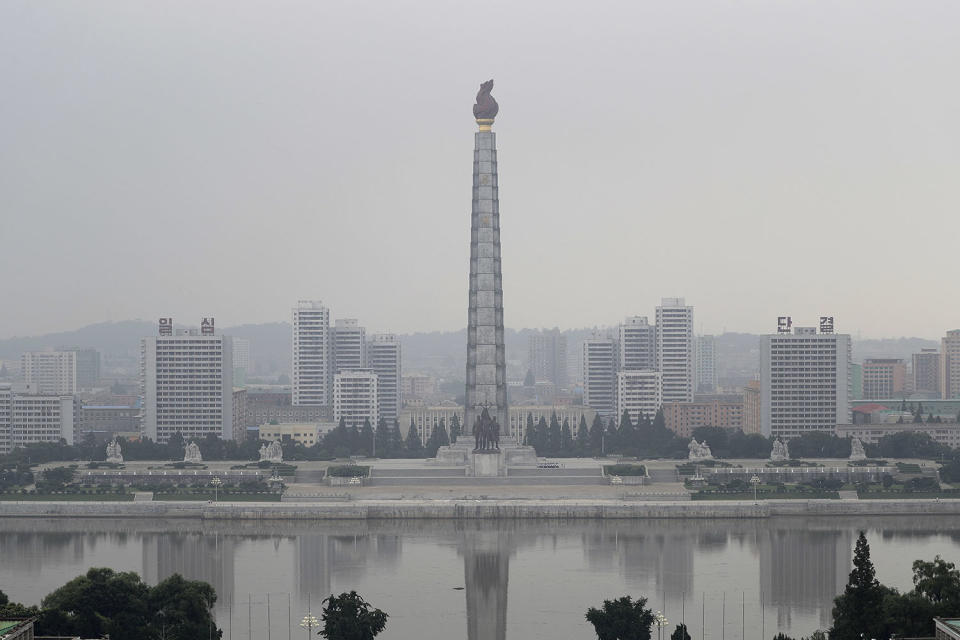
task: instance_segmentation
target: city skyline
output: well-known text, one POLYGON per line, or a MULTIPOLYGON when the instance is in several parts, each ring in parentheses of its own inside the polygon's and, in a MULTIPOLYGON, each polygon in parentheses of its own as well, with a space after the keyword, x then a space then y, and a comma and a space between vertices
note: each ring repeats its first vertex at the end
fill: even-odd
MULTIPOLYGON (((510 219, 503 248, 504 268, 512 274, 503 298, 512 326, 583 327, 650 310, 623 302, 683 295, 698 307, 697 333, 764 332, 770 318, 809 308, 868 336, 939 336, 960 313, 960 301, 937 295, 938 284, 903 266, 913 249, 898 237, 922 238, 925 229, 949 238, 960 230, 954 189, 957 88, 945 78, 960 46, 950 30, 960 6, 920 12, 898 3, 875 3, 867 16, 854 3, 832 5, 828 22, 815 4, 758 9, 738 5, 603 7, 586 14, 564 4, 529 13, 498 5, 478 16, 424 3, 403 12, 391 7, 373 17, 352 6, 294 7, 267 20, 256 5, 235 2, 229 11, 196 7, 192 31, 176 28, 160 6, 129 12, 120 6, 0 7, 9 36, 0 46, 9 61, 10 98, 0 109, 11 126, 0 165, 5 245, 0 267, 28 275, 7 283, 7 295, 20 303, 0 319, 0 336, 44 333, 104 320, 199 315, 213 308, 226 324, 280 319, 292 299, 320 298, 380 331, 448 330, 462 327, 468 174, 465 100, 474 95, 476 78, 497 77, 499 94, 512 108, 499 122, 510 219), (860 278, 863 253, 891 247, 890 260, 872 262, 870 278, 860 278), (366 47, 349 35, 356 28, 379 46, 366 47), (931 298, 939 300, 936 313, 917 314, 931 298), (351 278, 336 276, 349 263, 351 278)), ((923 273, 950 273, 950 252, 929 251, 923 273)))

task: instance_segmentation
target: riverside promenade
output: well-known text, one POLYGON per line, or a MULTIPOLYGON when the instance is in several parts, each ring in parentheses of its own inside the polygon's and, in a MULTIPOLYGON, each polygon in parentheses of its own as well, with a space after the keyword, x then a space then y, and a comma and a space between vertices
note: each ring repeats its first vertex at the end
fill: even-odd
POLYGON ((653 519, 765 518, 779 516, 827 516, 960 515, 960 500, 764 500, 757 503, 750 501, 634 501, 627 499, 585 500, 559 499, 545 500, 521 499, 402 499, 398 500, 358 500, 267 503, 245 502, 76 502, 16 501, 0 502, 0 522, 4 517, 161 518, 191 518, 209 520, 361 520, 406 519, 653 519))

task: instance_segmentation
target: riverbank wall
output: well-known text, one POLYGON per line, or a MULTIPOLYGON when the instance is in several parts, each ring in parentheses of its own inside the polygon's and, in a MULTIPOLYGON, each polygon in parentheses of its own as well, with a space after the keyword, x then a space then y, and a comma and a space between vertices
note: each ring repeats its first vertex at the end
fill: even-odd
POLYGON ((0 517, 167 518, 193 518, 211 520, 344 520, 415 519, 567 519, 762 518, 786 516, 960 515, 960 500, 802 500, 762 501, 757 504, 749 501, 655 502, 620 500, 360 500, 341 502, 226 503, 192 502, 0 502, 0 517))

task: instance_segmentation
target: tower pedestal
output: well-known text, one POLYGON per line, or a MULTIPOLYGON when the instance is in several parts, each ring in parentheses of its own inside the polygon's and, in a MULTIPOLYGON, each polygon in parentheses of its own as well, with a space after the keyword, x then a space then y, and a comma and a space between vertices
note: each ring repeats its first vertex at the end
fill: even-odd
POLYGON ((470 477, 508 476, 508 468, 536 468, 537 458, 534 447, 519 445, 514 437, 501 437, 499 451, 474 451, 475 441, 474 436, 459 436, 453 444, 439 448, 435 460, 438 465, 449 466, 461 466, 465 468, 465 474, 470 477))

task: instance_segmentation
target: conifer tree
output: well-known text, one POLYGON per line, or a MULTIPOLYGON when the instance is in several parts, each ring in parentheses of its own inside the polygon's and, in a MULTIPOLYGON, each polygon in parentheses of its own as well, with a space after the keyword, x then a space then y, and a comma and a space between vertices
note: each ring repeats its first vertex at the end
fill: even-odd
POLYGON ((562 455, 569 456, 573 454, 573 438, 568 418, 564 418, 561 429, 560 446, 560 451, 562 455))
POLYGON ((595 414, 589 433, 590 443, 590 453, 593 455, 600 455, 602 447, 603 434, 604 428, 603 422, 599 414, 595 414))
POLYGON ((404 443, 405 453, 407 457, 417 458, 423 456, 423 446, 416 426, 411 417, 411 423, 404 443))
POLYGON ((881 638, 883 619, 881 609, 885 590, 876 579, 875 570, 870 557, 870 549, 865 534, 861 530, 855 548, 853 562, 854 566, 843 594, 836 598, 833 611, 834 625, 830 632, 830 639, 835 640, 858 640, 862 638, 881 638))
POLYGON ((590 444, 590 438, 585 416, 581 414, 579 425, 577 430, 575 446, 575 452, 578 457, 581 457, 587 454, 590 444))

